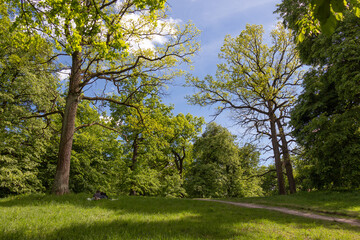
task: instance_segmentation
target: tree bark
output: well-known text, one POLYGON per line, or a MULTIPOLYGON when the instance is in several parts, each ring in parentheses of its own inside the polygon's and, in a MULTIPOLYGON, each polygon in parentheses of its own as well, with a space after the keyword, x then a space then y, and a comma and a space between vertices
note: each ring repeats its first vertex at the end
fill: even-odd
POLYGON ((66 99, 66 103, 64 113, 61 136, 59 147, 57 168, 54 181, 53 192, 58 195, 69 193, 69 186, 70 164, 72 147, 73 141, 73 137, 75 129, 75 124, 77 109, 79 101, 80 95, 81 71, 80 73, 81 65, 81 52, 74 52, 72 56, 72 66, 68 94, 66 99))
POLYGON ((281 148, 282 148, 284 163, 290 191, 291 195, 292 194, 296 193, 296 185, 295 180, 293 174, 293 170, 290 158, 290 156, 288 148, 288 143, 284 132, 283 127, 280 121, 280 119, 277 119, 276 122, 278 126, 280 136, 282 144, 281 148))
POLYGON ((139 139, 138 134, 137 134, 134 139, 134 141, 132 145, 133 148, 132 163, 130 167, 130 168, 133 172, 135 170, 135 166, 137 162, 138 153, 139 145, 139 141, 138 143, 139 139))
POLYGON ((182 148, 183 154, 183 156, 180 156, 180 154, 173 150, 172 152, 174 155, 174 161, 178 171, 179 175, 182 180, 183 176, 183 163, 186 156, 186 154, 185 147, 182 148))
POLYGON ((270 102, 269 107, 269 113, 270 123, 271 137, 274 155, 275 161, 275 165, 276 169, 278 186, 279 194, 282 195, 286 195, 286 191, 283 173, 282 166, 281 158, 280 157, 279 144, 277 138, 276 124, 276 120, 275 115, 272 109, 272 105, 270 102))
MULTIPOLYGON (((136 168, 138 154, 139 144, 139 134, 136 134, 134 139, 133 146, 132 144, 133 149, 132 162, 130 167, 131 171, 134 171, 136 168)), ((134 185, 133 185, 130 190, 130 195, 134 196, 138 194, 137 193, 134 189, 134 185)))

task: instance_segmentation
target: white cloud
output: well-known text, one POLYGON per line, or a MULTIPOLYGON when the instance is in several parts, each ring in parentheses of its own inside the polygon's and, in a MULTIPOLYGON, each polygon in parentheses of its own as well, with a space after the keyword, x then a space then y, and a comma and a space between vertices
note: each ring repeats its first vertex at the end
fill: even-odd
POLYGON ((154 50, 156 47, 156 45, 162 45, 166 43, 176 32, 176 25, 182 23, 182 20, 173 18, 161 19, 157 21, 157 26, 152 23, 146 21, 148 20, 143 16, 138 14, 129 14, 124 16, 122 20, 122 25, 128 32, 128 34, 123 34, 128 37, 127 41, 130 46, 130 50, 136 51, 140 49, 144 50, 147 49, 154 50))
POLYGON ((71 71, 70 69, 64 69, 58 72, 57 73, 58 77, 60 80, 61 81, 68 79, 69 79, 71 71))

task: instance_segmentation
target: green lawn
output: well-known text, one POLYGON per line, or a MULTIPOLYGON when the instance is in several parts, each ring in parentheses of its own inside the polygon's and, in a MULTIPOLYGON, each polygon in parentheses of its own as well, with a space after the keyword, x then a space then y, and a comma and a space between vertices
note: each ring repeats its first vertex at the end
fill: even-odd
POLYGON ((303 192, 297 193, 297 194, 281 196, 280 195, 268 197, 240 198, 242 199, 229 199, 232 201, 240 202, 255 203, 265 205, 278 206, 291 208, 298 209, 309 210, 314 212, 325 213, 347 217, 356 218, 360 220, 360 191, 348 192, 326 192, 316 191, 311 193, 303 192))
POLYGON ((102 239, 342 239, 360 239, 360 228, 347 225, 292 216, 266 210, 243 208, 219 203, 198 201, 187 199, 146 198, 142 197, 120 197, 115 201, 106 200, 94 201, 85 200, 89 195, 81 194, 77 195, 73 194, 59 197, 46 195, 37 195, 13 197, 0 200, 0 239, 9 239, 13 240, 20 239, 73 239, 77 240, 102 239))

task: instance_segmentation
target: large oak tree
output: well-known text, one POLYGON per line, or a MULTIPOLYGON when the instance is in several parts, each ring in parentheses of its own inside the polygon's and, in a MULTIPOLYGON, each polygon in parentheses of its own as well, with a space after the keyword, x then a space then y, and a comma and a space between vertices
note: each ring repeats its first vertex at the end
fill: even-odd
POLYGON ((8 1, 15 11, 16 20, 14 26, 25 25, 30 34, 39 33, 56 47, 56 54, 49 59, 49 61, 59 59, 64 66, 64 72, 68 72, 66 102, 63 114, 62 132, 59 146, 58 161, 53 191, 57 194, 63 194, 69 192, 69 184, 70 162, 74 131, 82 126, 75 126, 78 105, 80 101, 109 101, 120 105, 137 108, 136 104, 130 104, 131 100, 137 92, 146 91, 146 85, 161 85, 183 71, 173 69, 182 62, 189 63, 191 55, 197 51, 199 47, 196 41, 198 31, 193 25, 189 24, 181 26, 177 25, 175 20, 168 19, 164 8, 165 0, 127 0, 123 1, 111 0, 49 0, 39 1, 25 0, 23 1, 8 1), (129 81, 135 81, 141 78, 147 78, 149 82, 145 84, 138 84, 137 88, 127 94, 125 98, 117 99, 113 98, 106 94, 109 91, 121 93, 129 81), (92 88, 101 88, 101 91, 88 91, 92 88))

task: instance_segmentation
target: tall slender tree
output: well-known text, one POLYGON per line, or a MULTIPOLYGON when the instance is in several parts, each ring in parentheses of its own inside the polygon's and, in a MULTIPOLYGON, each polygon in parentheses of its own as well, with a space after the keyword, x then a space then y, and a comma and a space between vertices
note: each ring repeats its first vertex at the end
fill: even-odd
POLYGON ((258 135, 267 136, 271 139, 272 149, 274 156, 280 194, 286 194, 283 172, 283 165, 285 165, 286 172, 289 183, 291 193, 296 192, 296 188, 289 155, 289 140, 286 134, 288 130, 284 127, 288 121, 289 113, 297 94, 297 89, 303 74, 299 70, 302 65, 292 40, 291 32, 286 31, 280 23, 271 33, 272 45, 270 47, 263 43, 263 26, 247 25, 238 37, 226 36, 219 57, 225 60, 225 63, 219 64, 215 78, 208 76, 201 80, 193 76, 188 79, 188 85, 198 88, 199 92, 188 98, 192 104, 205 105, 217 105, 217 115, 228 109, 232 111, 238 123, 250 130, 255 130, 258 135))

